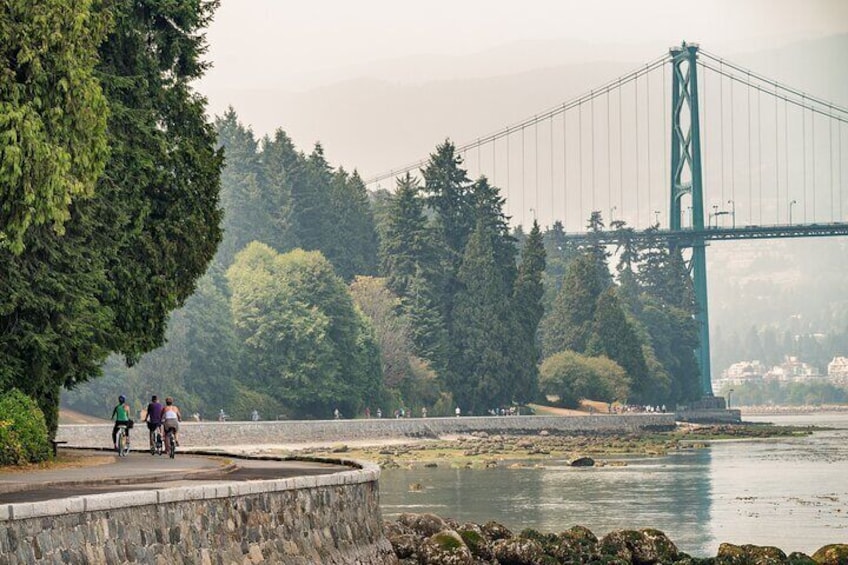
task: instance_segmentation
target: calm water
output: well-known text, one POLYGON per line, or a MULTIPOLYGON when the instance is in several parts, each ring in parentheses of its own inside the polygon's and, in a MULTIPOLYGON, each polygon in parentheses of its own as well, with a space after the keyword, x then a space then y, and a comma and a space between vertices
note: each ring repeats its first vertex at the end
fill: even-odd
POLYGON ((770 421, 777 424, 818 425, 839 428, 803 438, 713 443, 709 448, 656 458, 628 458, 626 467, 572 468, 552 459, 543 468, 447 469, 384 470, 380 478, 383 517, 390 518, 404 512, 430 512, 464 521, 483 522, 494 519, 517 531, 527 527, 553 533, 581 523, 600 536, 613 529, 652 527, 665 531, 680 549, 697 557, 714 556, 721 542, 777 546, 784 550, 811 553, 826 543, 848 543, 848 414, 821 414, 802 416, 746 417, 751 421, 770 421), (419 482, 423 488, 421 492, 411 492, 408 485, 419 482))

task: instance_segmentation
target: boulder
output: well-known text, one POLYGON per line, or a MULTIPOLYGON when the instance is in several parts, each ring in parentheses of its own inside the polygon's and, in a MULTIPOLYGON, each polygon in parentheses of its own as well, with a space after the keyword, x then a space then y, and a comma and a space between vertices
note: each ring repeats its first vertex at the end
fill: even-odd
POLYGON ((757 546, 748 544, 739 546, 727 543, 722 543, 719 548, 715 561, 717 565, 747 565, 753 563, 760 565, 779 565, 788 564, 789 560, 784 552, 778 548, 769 546, 757 546))
POLYGON ((447 525, 443 519, 435 514, 427 513, 421 514, 403 513, 398 517, 397 521, 412 532, 418 534, 421 538, 426 538, 447 529, 447 525))
POLYGON ((598 549, 601 554, 623 559, 636 565, 650 565, 658 563, 672 563, 680 557, 680 553, 676 546, 663 532, 653 529, 643 529, 638 531, 630 530, 619 530, 611 532, 602 538, 598 545, 598 549))
POLYGON ((502 539, 512 538, 514 536, 511 530, 500 524, 494 521, 489 521, 481 527, 482 531, 488 540, 492 542, 502 539))
POLYGON ((462 538, 455 530, 443 530, 427 538, 420 546, 418 550, 420 563, 424 565, 474 565, 474 559, 469 549, 465 544, 462 538))
POLYGON ((813 561, 822 565, 831 565, 844 564, 848 563, 848 544, 831 544, 822 547, 815 552, 812 556, 813 561))
POLYGON ((598 539, 586 526, 576 525, 568 530, 559 534, 559 537, 571 540, 584 544, 589 544, 593 545, 597 544, 598 539))
POLYGON ((503 565, 538 565, 546 555, 541 545, 538 541, 531 539, 519 537, 514 537, 507 539, 502 539, 495 542, 493 546, 493 552, 497 562, 503 565))
POLYGON ((396 556, 400 559, 404 559, 408 558, 412 559, 416 559, 418 555, 418 550, 420 543, 420 539, 417 535, 408 533, 406 534, 401 534, 387 535, 387 538, 391 544, 396 556))
POLYGON ((491 562, 494 558, 492 547, 492 542, 487 538, 480 525, 472 523, 467 523, 455 528, 474 557, 479 560, 485 562, 491 562))
POLYGON ((570 463, 570 466, 575 467, 591 467, 595 465, 594 459, 587 457, 581 457, 574 460, 570 463))
POLYGON ((793 552, 788 555, 788 561, 790 565, 816 565, 816 561, 809 556, 803 553, 799 552, 793 552))

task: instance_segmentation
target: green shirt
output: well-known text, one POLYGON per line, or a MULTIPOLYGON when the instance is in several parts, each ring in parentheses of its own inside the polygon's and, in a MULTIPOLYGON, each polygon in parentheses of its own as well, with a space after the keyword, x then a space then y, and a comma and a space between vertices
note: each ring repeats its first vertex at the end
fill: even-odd
POLYGON ((114 413, 116 416, 116 421, 127 421, 130 419, 129 416, 128 411, 125 404, 120 404, 115 407, 114 413))

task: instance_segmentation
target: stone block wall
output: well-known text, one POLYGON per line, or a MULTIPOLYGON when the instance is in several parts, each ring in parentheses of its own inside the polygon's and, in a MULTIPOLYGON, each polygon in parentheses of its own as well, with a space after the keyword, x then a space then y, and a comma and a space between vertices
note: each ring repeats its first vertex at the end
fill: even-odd
POLYGON ((394 564, 398 562, 383 533, 378 490, 379 469, 371 464, 363 464, 361 468, 334 474, 265 481, 223 482, 146 491, 118 492, 31 503, 0 505, 0 564, 11 565, 35 563, 144 564, 165 565, 189 563, 215 565, 270 563, 298 565, 317 564, 352 564, 373 565, 394 564))

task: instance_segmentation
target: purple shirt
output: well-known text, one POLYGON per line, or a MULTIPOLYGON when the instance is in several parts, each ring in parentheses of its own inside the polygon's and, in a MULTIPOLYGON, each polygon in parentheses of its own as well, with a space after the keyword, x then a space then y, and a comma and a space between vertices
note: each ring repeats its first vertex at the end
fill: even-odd
POLYGON ((163 407, 159 402, 153 402, 148 405, 147 410, 147 420, 154 424, 160 424, 162 415, 163 407))

